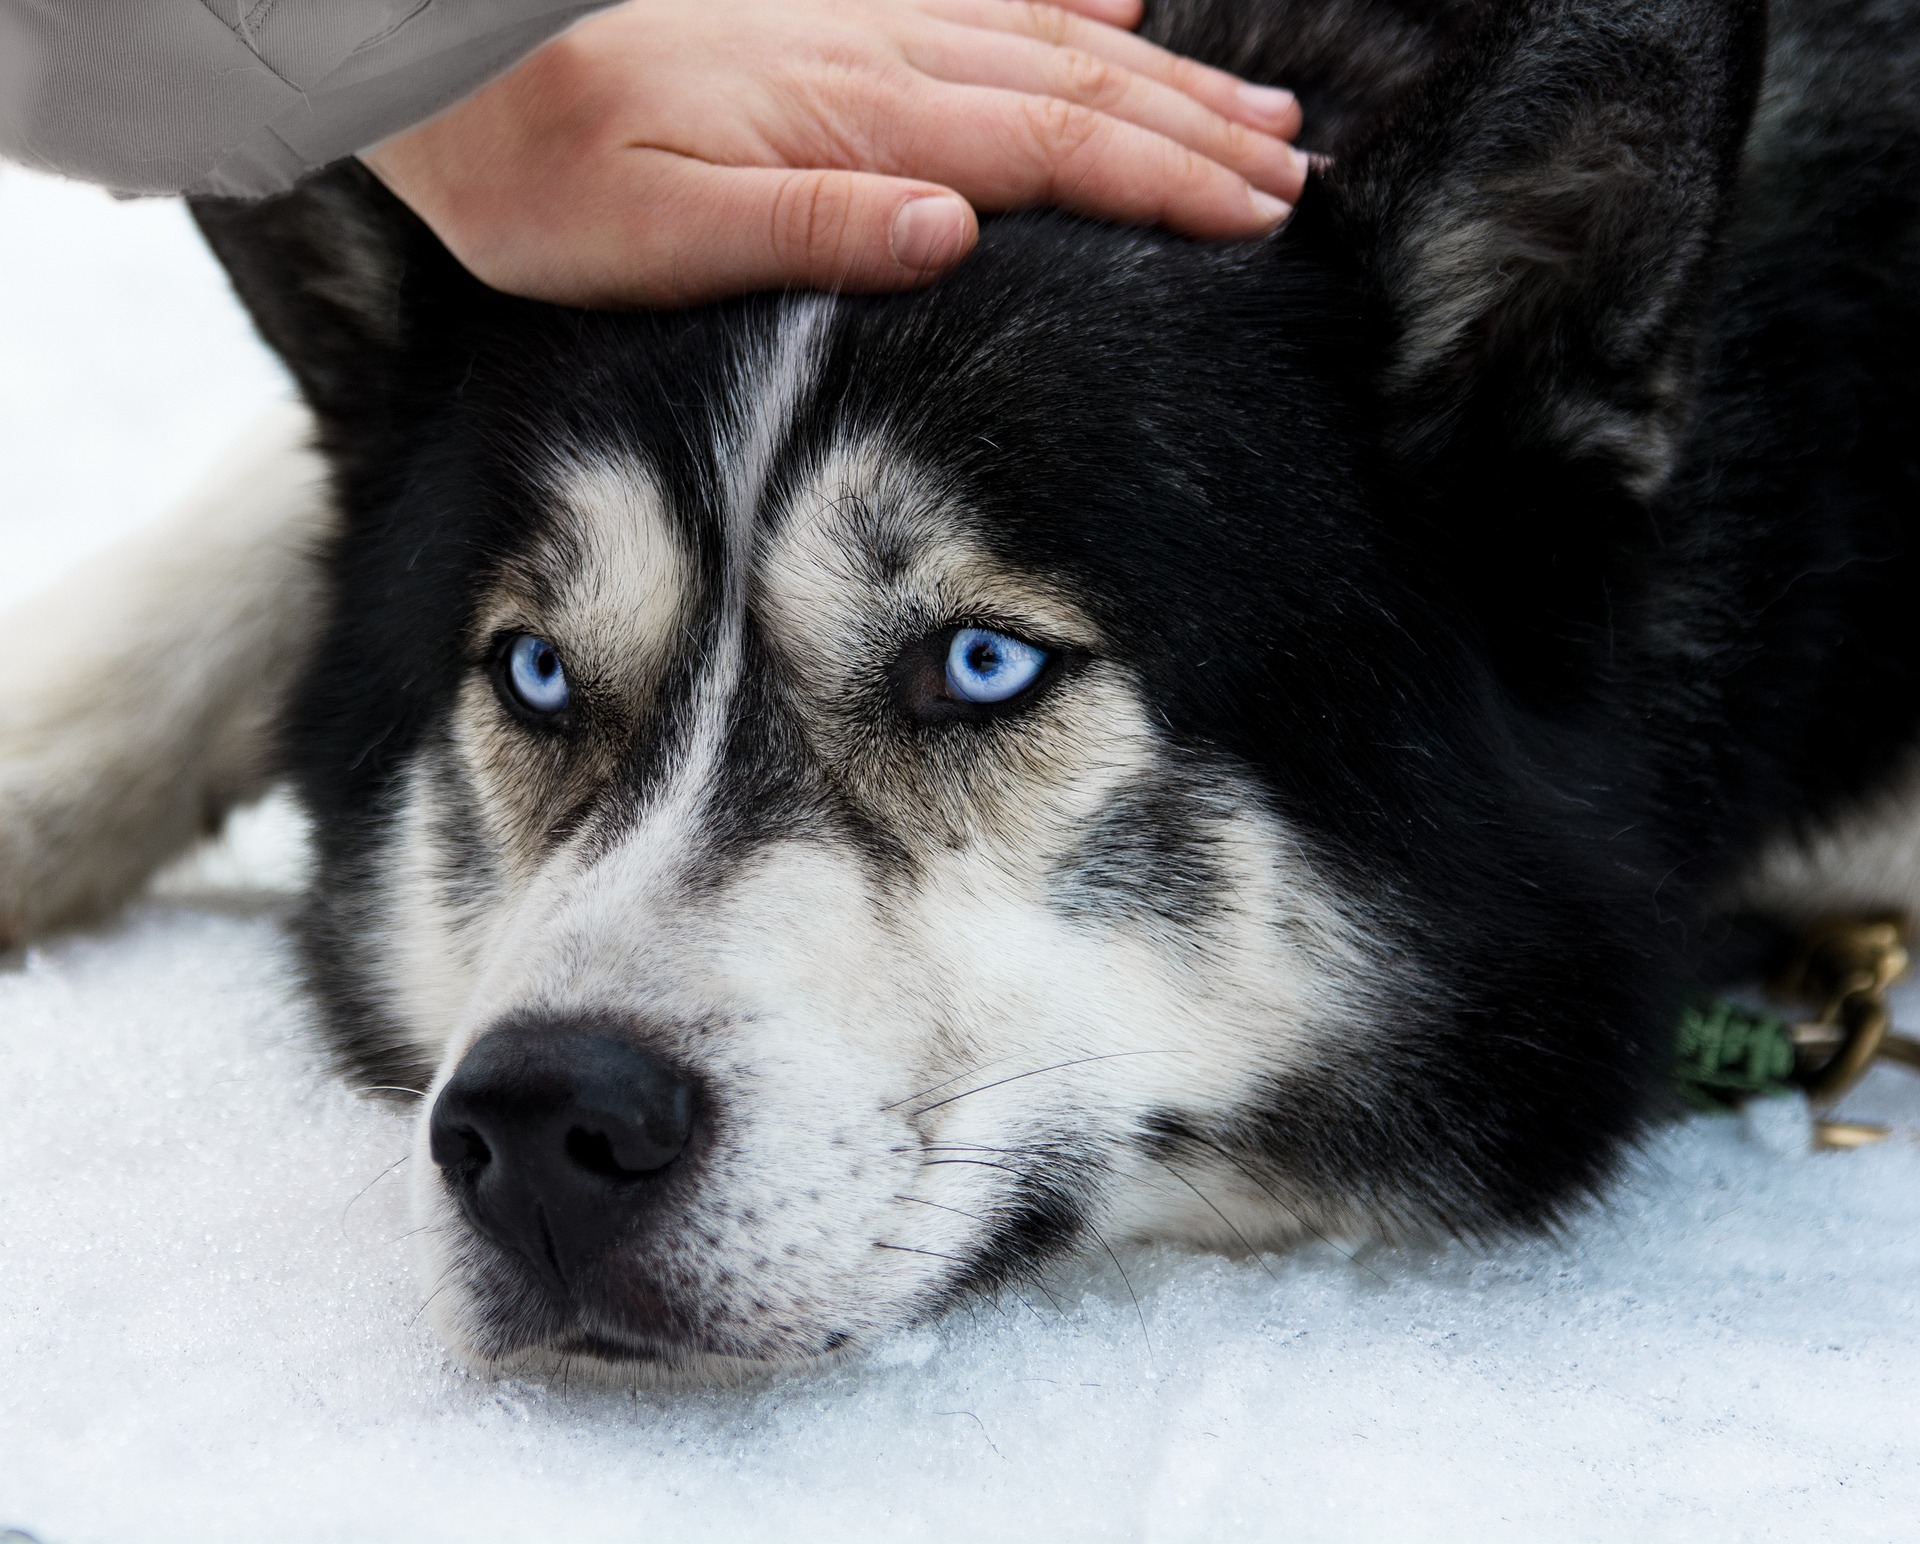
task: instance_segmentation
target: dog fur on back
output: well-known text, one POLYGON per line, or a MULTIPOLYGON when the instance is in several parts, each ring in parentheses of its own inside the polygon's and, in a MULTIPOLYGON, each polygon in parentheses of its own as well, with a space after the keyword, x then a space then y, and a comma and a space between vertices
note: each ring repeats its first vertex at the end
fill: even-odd
POLYGON ((634 1047, 688 1090, 685 1145, 578 1235, 558 1226, 538 1250, 504 1244, 423 1115, 413 1186, 435 1316, 458 1350, 485 1366, 754 1367, 855 1346, 1080 1250, 1154 1237, 1243 1251, 1314 1233, 1491 1232, 1549 1224, 1597 1189, 1662 1102, 1675 1007, 1701 981, 1754 964, 1774 927, 1828 905, 1920 903, 1920 790, 1909 796, 1920 681, 1916 408, 1920 19, 1906 0, 1635 0, 1162 0, 1147 19, 1156 39, 1303 95, 1312 145, 1333 157, 1281 233, 1224 248, 1046 214, 992 220, 964 268, 924 294, 763 297, 676 314, 589 315, 497 296, 468 278, 410 215, 351 164, 265 204, 201 204, 199 221, 311 407, 319 452, 279 428, 264 461, 165 537, 166 565, 101 608, 48 602, 28 698, 0 704, 0 922, 21 937, 114 901, 219 809, 288 774, 314 818, 319 865, 300 940, 343 1066, 433 1107, 504 1034, 528 1055, 570 1036, 634 1047), (956 697, 947 660, 982 634, 1040 663, 1007 701, 956 697), (519 674, 531 647, 567 691, 531 704, 519 674))

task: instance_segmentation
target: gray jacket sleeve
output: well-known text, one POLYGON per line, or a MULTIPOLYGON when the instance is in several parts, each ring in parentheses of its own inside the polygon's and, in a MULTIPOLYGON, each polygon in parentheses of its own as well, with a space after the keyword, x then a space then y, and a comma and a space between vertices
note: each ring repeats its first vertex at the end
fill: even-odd
POLYGON ((305 172, 376 143, 458 100, 581 16, 605 7, 610 0, 0 0, 0 155, 127 193, 203 193, 254 197, 284 189, 305 172))

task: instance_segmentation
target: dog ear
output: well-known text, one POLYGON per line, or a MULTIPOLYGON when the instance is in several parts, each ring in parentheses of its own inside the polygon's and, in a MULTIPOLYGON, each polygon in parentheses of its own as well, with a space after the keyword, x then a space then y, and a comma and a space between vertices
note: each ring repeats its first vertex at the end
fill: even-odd
POLYGON ((357 161, 344 161, 315 175, 285 194, 261 200, 201 199, 190 201, 193 215, 265 340, 283 359, 321 421, 338 426, 379 423, 391 412, 403 362, 418 343, 429 308, 421 297, 444 298, 449 288, 478 287, 452 259, 428 229, 357 161))
POLYGON ((1649 493, 1668 471, 1688 403, 1697 315, 1757 91, 1764 50, 1763 0, 1520 0, 1494 10, 1481 30, 1417 87, 1405 104, 1325 176, 1326 211, 1386 302, 1391 330, 1384 380, 1396 448, 1417 465, 1489 443, 1586 463, 1635 494, 1649 493))

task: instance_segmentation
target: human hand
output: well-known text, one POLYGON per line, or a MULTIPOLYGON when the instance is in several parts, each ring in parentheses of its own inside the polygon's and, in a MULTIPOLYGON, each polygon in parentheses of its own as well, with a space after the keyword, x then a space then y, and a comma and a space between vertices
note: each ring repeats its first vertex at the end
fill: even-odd
POLYGON ((1305 158, 1287 142, 1300 126, 1294 98, 1172 55, 1132 35, 1141 0, 632 0, 579 24, 464 101, 361 157, 483 282, 531 298, 592 307, 675 305, 784 286, 883 292, 928 283, 970 251, 978 235, 975 213, 1051 204, 1121 223, 1157 223, 1209 240, 1253 236, 1283 220, 1304 184, 1305 158))

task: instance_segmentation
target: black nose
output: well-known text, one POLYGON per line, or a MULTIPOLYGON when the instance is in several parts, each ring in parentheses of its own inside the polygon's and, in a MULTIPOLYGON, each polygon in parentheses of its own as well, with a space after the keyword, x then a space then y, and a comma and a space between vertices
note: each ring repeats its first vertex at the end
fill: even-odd
POLYGON ((580 1271, 591 1266, 632 1223, 690 1140, 697 1093, 690 1077, 615 1032, 609 1021, 538 1020, 500 1025, 477 1040, 437 1099, 430 1120, 430 1150, 469 1221, 492 1241, 524 1258, 565 1299, 580 1271))

